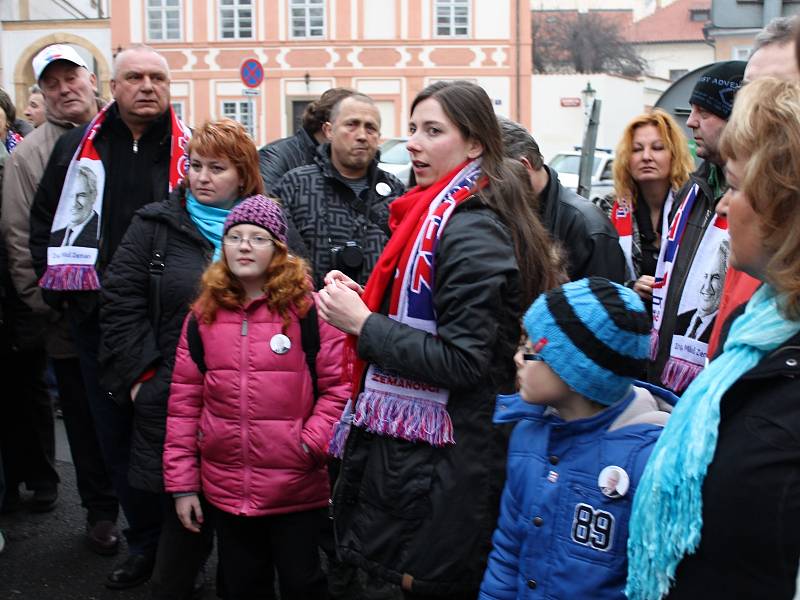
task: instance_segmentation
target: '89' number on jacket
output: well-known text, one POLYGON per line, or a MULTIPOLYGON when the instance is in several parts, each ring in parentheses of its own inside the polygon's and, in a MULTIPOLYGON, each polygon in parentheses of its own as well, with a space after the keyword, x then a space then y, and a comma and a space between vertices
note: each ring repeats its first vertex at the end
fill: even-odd
POLYGON ((614 521, 613 515, 606 511, 596 510, 590 505, 583 503, 576 504, 571 531, 571 539, 576 543, 604 552, 610 549, 613 537, 614 521))

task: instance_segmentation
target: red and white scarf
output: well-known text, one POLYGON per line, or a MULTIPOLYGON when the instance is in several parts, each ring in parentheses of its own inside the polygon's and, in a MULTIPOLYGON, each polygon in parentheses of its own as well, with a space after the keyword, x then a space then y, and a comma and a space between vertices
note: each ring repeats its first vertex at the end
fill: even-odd
MULTIPOLYGON (((362 298, 371 311, 379 311, 387 289, 391 288, 389 318, 436 336, 437 326, 434 304, 435 251, 447 222, 459 204, 468 198, 486 183, 479 181, 481 160, 475 160, 461 165, 434 184, 424 189, 414 188, 390 205, 390 228, 393 233, 367 283, 362 298)), ((447 410, 449 391, 435 385, 405 377, 399 373, 384 371, 374 364, 366 365, 355 353, 355 339, 352 335, 345 355, 353 390, 359 390, 363 373, 367 371, 363 390, 356 401, 353 415, 347 408, 328 450, 336 456, 341 456, 348 421, 371 432, 412 441, 423 441, 435 446, 455 443, 452 421, 447 410)))
MULTIPOLYGON (((39 282, 41 288, 59 291, 88 291, 101 289, 96 267, 99 251, 98 244, 102 226, 102 213, 106 174, 102 161, 96 149, 94 141, 105 122, 110 108, 115 104, 111 102, 100 111, 89 124, 68 168, 52 227, 47 259, 47 270, 39 282), (78 226, 84 228, 92 222, 91 236, 82 236, 82 245, 64 245, 67 236, 70 232, 70 215, 78 195, 83 196, 85 202, 94 187, 93 208, 90 217, 78 226), (93 180, 94 186, 86 185, 89 179, 93 180)), ((185 176, 188 158, 185 151, 192 132, 180 120, 170 106, 171 140, 169 174, 169 191, 176 187, 185 176)))
MULTIPOLYGON (((610 216, 611 221, 619 237, 619 243, 625 257, 628 273, 627 280, 635 281, 638 277, 633 261, 633 223, 635 207, 626 200, 618 198, 614 200, 610 216)), ((671 210, 673 202, 673 194, 670 190, 662 210, 662 222, 661 241, 666 240, 669 228, 668 216, 671 210)))
MULTIPOLYGON (((727 257, 726 249, 729 242, 727 220, 715 214, 705 229, 689 270, 677 305, 677 315, 696 311, 699 305, 699 296, 706 274, 721 271, 719 285, 721 290, 728 262, 720 269, 720 251, 727 257)), ((660 342, 660 328, 663 321, 664 307, 668 294, 673 268, 687 224, 699 191, 699 184, 694 184, 680 206, 670 225, 667 235, 663 238, 656 270, 653 294, 653 329, 651 339, 651 359, 656 360, 660 342)), ((661 376, 661 382, 676 392, 682 392, 705 366, 708 344, 690 336, 676 327, 670 341, 670 353, 661 376)))

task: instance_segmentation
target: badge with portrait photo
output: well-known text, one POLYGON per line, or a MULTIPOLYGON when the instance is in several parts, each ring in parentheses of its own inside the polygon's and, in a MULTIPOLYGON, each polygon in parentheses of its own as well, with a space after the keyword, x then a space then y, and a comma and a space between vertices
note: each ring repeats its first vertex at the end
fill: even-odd
POLYGON ((610 465, 604 468, 600 473, 598 479, 598 486, 603 494, 610 498, 620 498, 626 495, 629 488, 630 482, 629 476, 624 469, 618 466, 610 465))

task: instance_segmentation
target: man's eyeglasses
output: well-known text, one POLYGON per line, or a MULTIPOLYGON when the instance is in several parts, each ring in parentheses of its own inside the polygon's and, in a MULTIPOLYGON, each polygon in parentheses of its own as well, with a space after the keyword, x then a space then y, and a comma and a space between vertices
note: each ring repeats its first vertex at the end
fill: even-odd
POLYGON ((263 235, 255 235, 248 238, 243 237, 237 234, 227 234, 223 236, 223 244, 230 246, 239 246, 246 241, 253 248, 264 248, 275 242, 271 237, 263 235))

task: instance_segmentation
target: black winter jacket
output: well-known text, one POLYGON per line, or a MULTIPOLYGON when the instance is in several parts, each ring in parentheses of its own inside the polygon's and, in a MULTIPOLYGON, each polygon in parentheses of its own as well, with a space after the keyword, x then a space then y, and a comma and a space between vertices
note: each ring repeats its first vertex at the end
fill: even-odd
POLYGON ((609 220, 598 207, 561 184, 556 171, 545 166, 549 176, 549 183, 546 189, 546 196, 540 198, 540 215, 545 226, 556 240, 560 243, 567 253, 569 279, 573 281, 591 276, 599 276, 621 284, 625 281, 626 268, 624 255, 619 244, 619 237, 609 220))
POLYGON ((457 208, 445 228, 435 254, 434 301, 438 327, 436 336, 375 313, 368 318, 358 339, 358 354, 366 361, 414 379, 450 389, 447 408, 454 426, 455 444, 440 448, 372 434, 356 427, 351 429, 333 499, 334 522, 339 553, 347 560, 382 578, 423 595, 477 594, 489 553, 505 476, 507 432, 492 425, 495 395, 514 390, 515 372, 513 357, 519 337, 519 323, 523 310, 519 272, 509 231, 496 214, 473 197, 457 208))
POLYGON ((669 595, 668 600, 686 600, 700 598, 707 600, 790 600, 794 597, 800 551, 800 333, 783 344, 737 381, 722 398, 718 441, 713 460, 708 469, 702 491, 703 523, 700 543, 695 554, 684 557, 678 567, 674 586, 669 595))
POLYGON ((710 163, 706 161, 691 175, 690 179, 676 195, 669 218, 671 223, 681 204, 695 183, 699 184, 699 192, 690 215, 674 262, 667 295, 664 305, 659 333, 659 344, 656 359, 648 363, 647 380, 661 386, 661 375, 668 360, 680 304, 687 278, 697 251, 707 227, 711 221, 719 198, 715 197, 712 189, 708 181, 711 167, 710 163))
POLYGON ((361 284, 365 283, 388 239, 388 207, 390 202, 404 193, 404 187, 398 179, 377 167, 377 160, 373 160, 366 175, 370 185, 358 197, 331 163, 329 143, 319 146, 314 164, 295 169, 285 175, 274 189, 275 194, 281 199, 289 227, 288 240, 291 251, 310 260, 317 288, 322 288, 324 275, 332 268, 331 247, 344 245, 348 241, 357 241, 365 255, 362 268, 355 278, 361 284))
POLYGON ((147 205, 138 211, 105 274, 100 315, 101 338, 99 356, 102 389, 123 401, 128 402, 131 388, 148 369, 155 368, 155 375, 142 383, 134 404, 134 425, 129 475, 129 480, 134 487, 155 492, 163 490, 161 462, 167 415, 167 404, 175 353, 184 319, 191 303, 197 297, 201 275, 212 259, 214 250, 212 245, 197 229, 185 208, 183 194, 177 191, 167 200, 147 205), (154 237, 159 223, 166 233, 166 243, 163 249, 165 269, 159 279, 160 318, 156 324, 151 321, 155 313, 149 303, 152 280, 149 267, 154 245, 154 237))
MULTIPOLYGON (((168 189, 168 173, 170 156, 169 113, 159 118, 134 146, 131 134, 120 118, 117 106, 111 106, 106 121, 95 138, 95 145, 105 169, 106 179, 103 195, 102 221, 97 269, 102 283, 104 273, 136 210, 151 202, 159 201, 166 197, 168 189)), ((51 228, 69 165, 89 124, 85 124, 66 132, 55 145, 39 185, 31 210, 30 248, 35 271, 40 278, 46 269, 47 251, 51 228)), ((73 292, 65 293, 45 291, 43 298, 56 308, 60 308, 63 296, 67 296, 70 311, 80 318, 94 315, 100 295, 92 292, 73 292)))
POLYGON ((285 174, 298 167, 313 164, 315 159, 318 145, 314 137, 301 127, 293 136, 277 140, 262 147, 259 151, 259 165, 261 174, 267 193, 273 193, 273 189, 285 174))

